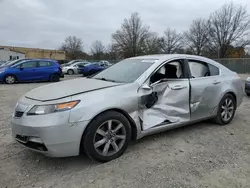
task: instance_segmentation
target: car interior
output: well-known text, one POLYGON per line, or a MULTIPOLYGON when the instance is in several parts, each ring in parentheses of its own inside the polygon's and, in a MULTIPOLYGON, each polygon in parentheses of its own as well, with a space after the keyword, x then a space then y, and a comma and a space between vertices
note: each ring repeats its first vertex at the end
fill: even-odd
POLYGON ((175 62, 171 62, 164 65, 155 73, 151 76, 150 81, 151 84, 156 82, 160 80, 171 79, 177 79, 182 78, 182 67, 180 62, 178 61, 173 61, 175 62))

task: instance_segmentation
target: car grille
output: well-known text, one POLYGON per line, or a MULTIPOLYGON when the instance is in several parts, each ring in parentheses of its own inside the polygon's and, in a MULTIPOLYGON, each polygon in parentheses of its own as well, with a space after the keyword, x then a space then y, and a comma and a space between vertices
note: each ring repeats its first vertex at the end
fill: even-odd
POLYGON ((24 112, 19 111, 15 111, 15 117, 20 117, 18 118, 22 117, 22 116, 24 112))

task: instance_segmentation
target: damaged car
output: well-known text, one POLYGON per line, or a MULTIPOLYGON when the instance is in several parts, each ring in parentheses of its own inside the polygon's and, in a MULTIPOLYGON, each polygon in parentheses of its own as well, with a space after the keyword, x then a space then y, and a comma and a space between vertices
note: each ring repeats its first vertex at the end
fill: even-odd
POLYGON ((136 57, 123 60, 116 64, 89 78, 79 78, 58 83, 45 85, 32 90, 20 98, 16 105, 12 120, 12 135, 16 141, 30 149, 44 154, 48 156, 57 157, 75 156, 83 152, 92 159, 102 162, 110 161, 122 155, 128 146, 130 140, 136 140, 148 135, 161 132, 207 119, 211 119, 221 125, 225 125, 231 122, 234 117, 237 107, 241 104, 243 96, 243 84, 238 75, 222 65, 210 59, 198 56, 172 54, 174 55, 152 55, 136 57))

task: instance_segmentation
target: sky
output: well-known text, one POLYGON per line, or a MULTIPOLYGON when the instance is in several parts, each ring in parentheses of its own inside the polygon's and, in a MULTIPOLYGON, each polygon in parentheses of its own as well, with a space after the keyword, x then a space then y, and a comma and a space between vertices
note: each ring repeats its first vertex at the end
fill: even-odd
MULTIPOLYGON (((84 50, 88 52, 93 41, 97 40, 101 40, 105 46, 111 43, 111 34, 119 29, 124 19, 129 17, 134 12, 138 12, 144 23, 150 26, 150 30, 159 34, 163 35, 164 30, 169 27, 175 29, 180 33, 188 29, 192 21, 197 18, 208 18, 211 12, 215 11, 225 3, 232 2, 227 0, 0 0, 0 45, 6 45, 39 48, 58 49, 67 36, 75 36, 82 39, 84 46, 84 50)), ((232 0, 237 4, 241 4, 246 6, 250 15, 250 0, 232 0)))

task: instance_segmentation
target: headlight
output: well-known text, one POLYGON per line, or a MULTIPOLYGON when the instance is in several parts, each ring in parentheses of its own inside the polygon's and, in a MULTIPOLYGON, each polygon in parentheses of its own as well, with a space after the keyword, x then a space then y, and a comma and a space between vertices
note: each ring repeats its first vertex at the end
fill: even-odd
POLYGON ((73 101, 69 102, 56 104, 46 105, 37 105, 32 108, 27 114, 28 115, 40 115, 52 113, 57 112, 66 111, 71 109, 75 107, 80 101, 81 100, 76 100, 78 101, 73 101))

